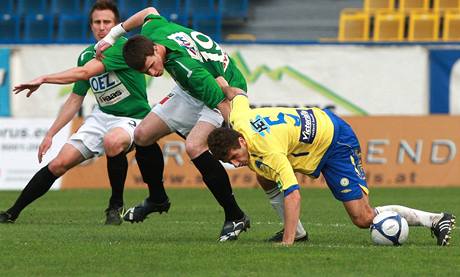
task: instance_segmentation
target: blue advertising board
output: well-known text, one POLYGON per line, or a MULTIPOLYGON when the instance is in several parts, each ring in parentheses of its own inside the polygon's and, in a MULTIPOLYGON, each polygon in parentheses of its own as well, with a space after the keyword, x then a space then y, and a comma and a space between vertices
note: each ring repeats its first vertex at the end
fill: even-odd
POLYGON ((430 50, 429 58, 430 60, 430 99, 430 114, 450 114, 451 89, 451 80, 454 66, 460 58, 460 50, 430 50))
POLYGON ((10 116, 10 103, 9 99, 10 91, 10 70, 9 63, 10 49, 0 48, 0 116, 10 116))

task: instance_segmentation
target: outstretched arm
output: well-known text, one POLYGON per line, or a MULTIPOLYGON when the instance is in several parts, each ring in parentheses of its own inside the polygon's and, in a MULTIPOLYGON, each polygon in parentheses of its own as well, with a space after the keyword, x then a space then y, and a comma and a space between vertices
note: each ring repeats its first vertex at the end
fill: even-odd
POLYGON ((71 93, 66 101, 62 107, 56 119, 51 126, 47 132, 39 147, 38 154, 38 161, 41 163, 43 157, 52 145, 52 139, 66 124, 70 122, 81 107, 85 96, 81 96, 74 93, 71 93))
POLYGON ((158 11, 154 7, 149 7, 138 12, 130 17, 125 21, 113 27, 107 35, 95 45, 96 52, 96 56, 99 60, 103 58, 102 52, 112 46, 118 38, 137 27, 143 26, 145 17, 151 14, 159 15, 158 11))
POLYGON ((87 80, 91 77, 98 75, 104 72, 105 68, 102 62, 96 59, 93 59, 87 63, 83 66, 74 68, 57 73, 45 75, 41 76, 26 83, 21 84, 14 86, 13 91, 16 95, 17 94, 24 90, 29 90, 26 96, 28 97, 39 88, 42 84, 46 83, 55 84, 68 84, 73 83, 80 80, 87 80))

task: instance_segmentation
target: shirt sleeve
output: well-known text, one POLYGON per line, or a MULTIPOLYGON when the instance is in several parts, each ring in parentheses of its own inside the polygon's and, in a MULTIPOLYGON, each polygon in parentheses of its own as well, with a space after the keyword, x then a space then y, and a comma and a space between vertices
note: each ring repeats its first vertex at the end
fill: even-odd
POLYGON ((299 188, 298 181, 296 177, 292 167, 289 161, 285 155, 281 153, 273 153, 268 156, 264 157, 264 163, 271 168, 274 172, 274 178, 277 183, 281 186, 281 190, 287 195, 294 190, 299 188))
MULTIPOLYGON (((72 89, 72 92, 76 94, 81 96, 85 96, 90 87, 89 81, 87 80, 82 80, 75 82, 72 89)), ((79 67, 84 65, 85 64, 83 61, 82 55, 88 54, 86 53, 82 53, 79 58, 77 64, 79 67)))
POLYGON ((235 122, 249 111, 250 111, 249 98, 245 95, 238 95, 233 98, 231 102, 230 101, 231 109, 229 119, 231 125, 235 125, 235 122))

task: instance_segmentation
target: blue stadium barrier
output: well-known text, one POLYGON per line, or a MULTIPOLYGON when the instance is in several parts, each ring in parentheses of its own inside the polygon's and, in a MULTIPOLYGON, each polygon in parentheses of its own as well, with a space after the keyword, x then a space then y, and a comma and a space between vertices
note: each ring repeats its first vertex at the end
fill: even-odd
POLYGON ((10 57, 10 49, 6 48, 0 48, 0 116, 10 116, 10 100, 9 98, 11 93, 10 88, 10 63, 9 65, 10 57))
POLYGON ((185 26, 189 25, 188 24, 188 2, 183 3, 183 6, 181 0, 171 0, 167 1, 161 0, 153 0, 152 6, 158 10, 161 15, 169 20, 185 26))
POLYGON ((222 18, 219 14, 209 15, 202 14, 198 14, 193 16, 192 21, 192 28, 197 31, 201 32, 209 36, 214 40, 218 42, 222 41, 222 18))
POLYGON ((0 15, 0 43, 14 43, 19 41, 20 37, 20 19, 17 15, 3 14, 5 15, 0 15))
POLYGON ((18 0, 17 5, 18 3, 17 10, 17 14, 20 15, 26 15, 41 14, 45 14, 49 13, 48 5, 47 4, 47 0, 18 0))
POLYGON ((80 0, 51 0, 51 13, 56 14, 66 14, 70 15, 79 14, 82 12, 80 8, 80 0))
POLYGON ((14 5, 13 0, 4 0, 0 1, 2 2, 0 6, 0 15, 4 15, 6 14, 13 15, 14 11, 14 5))
POLYGON ((223 18, 226 19, 242 19, 244 20, 248 18, 248 0, 219 0, 219 8, 221 9, 223 18))
POLYGON ((30 43, 51 43, 53 39, 53 26, 54 21, 52 16, 48 15, 44 16, 45 15, 28 15, 24 17, 24 31, 23 42, 30 43))
POLYGON ((57 33, 56 42, 63 43, 79 43, 88 42, 88 28, 89 28, 87 16, 79 15, 60 15, 58 18, 58 28, 57 33))
POLYGON ((121 18, 124 20, 135 13, 146 8, 150 6, 150 4, 148 0, 118 0, 117 2, 121 18))

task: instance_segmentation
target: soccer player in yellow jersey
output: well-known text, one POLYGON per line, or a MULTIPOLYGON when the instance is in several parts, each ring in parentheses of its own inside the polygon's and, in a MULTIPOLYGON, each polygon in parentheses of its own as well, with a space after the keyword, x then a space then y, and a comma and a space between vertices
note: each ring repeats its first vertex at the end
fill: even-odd
POLYGON ((300 213, 300 188, 294 172, 298 172, 316 178, 322 173, 335 198, 342 202, 353 223, 360 228, 368 228, 376 214, 388 210, 398 212, 411 226, 424 226, 432 229, 437 238, 438 245, 447 245, 455 222, 455 216, 448 213, 430 213, 396 205, 384 206, 373 208, 369 204, 367 183, 362 165, 359 142, 351 127, 343 120, 330 111, 317 108, 267 108, 251 109, 247 97, 243 91, 237 88, 225 87, 223 91, 231 102, 231 110, 228 121, 232 128, 219 128, 210 133, 208 140, 209 149, 215 157, 223 161, 232 163, 235 167, 248 166, 261 178, 274 181, 284 194, 284 231, 282 244, 291 245, 295 239, 296 227, 300 213))

